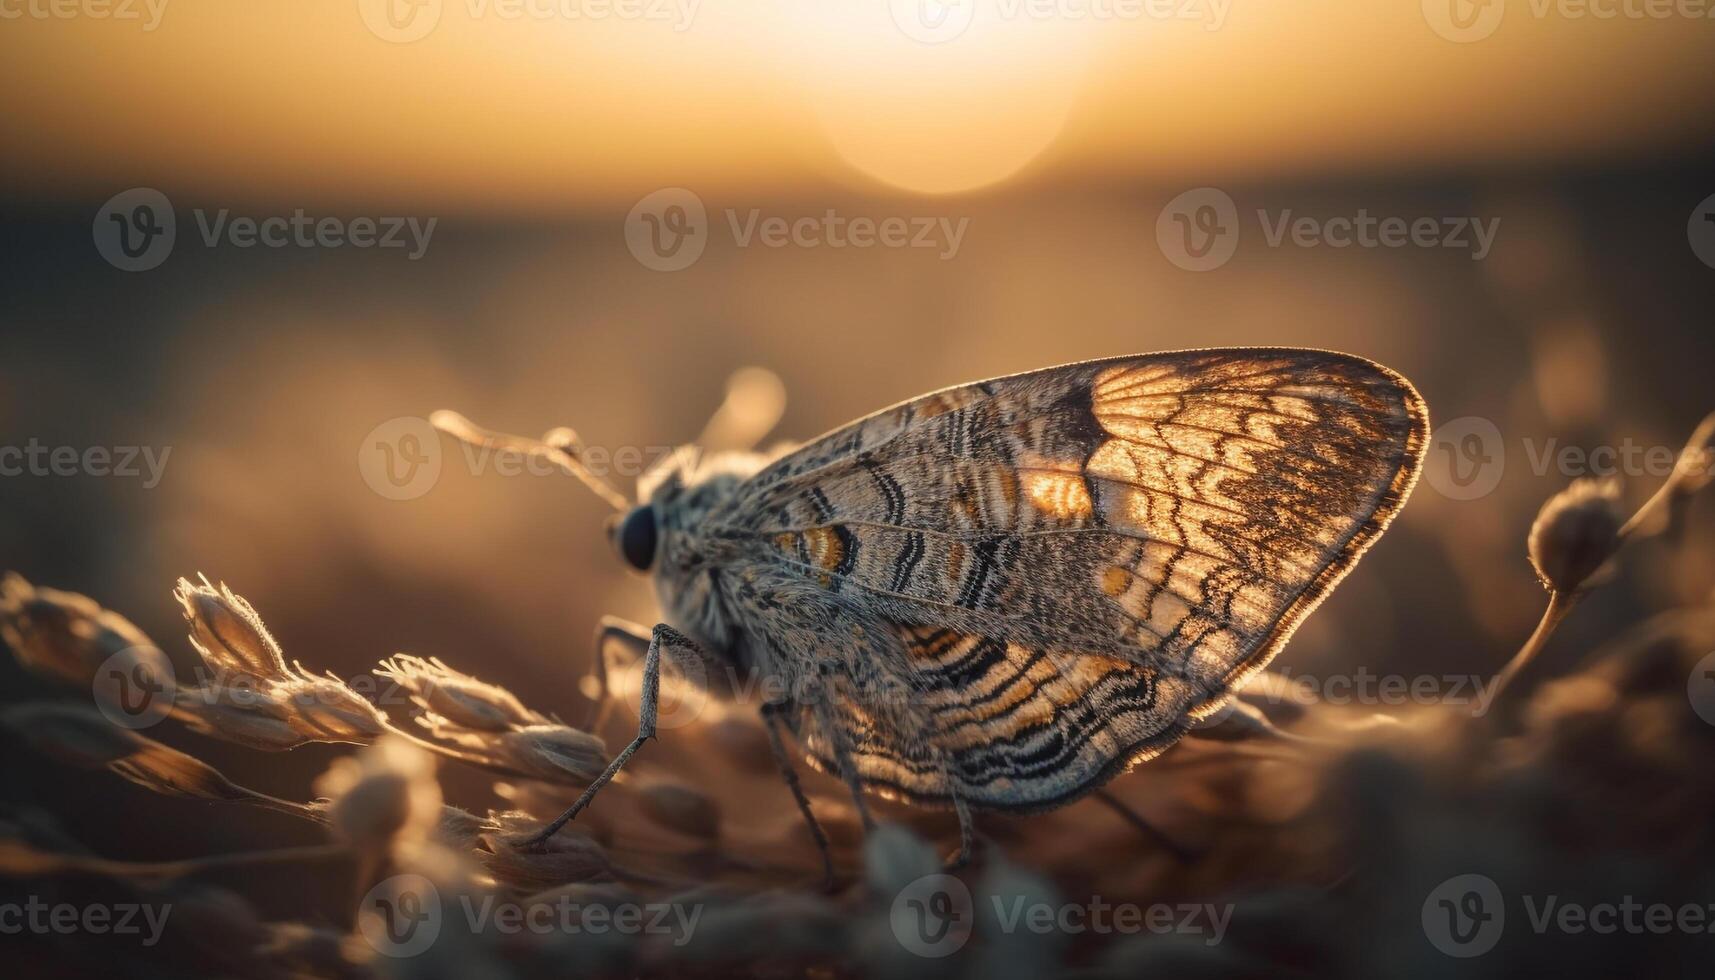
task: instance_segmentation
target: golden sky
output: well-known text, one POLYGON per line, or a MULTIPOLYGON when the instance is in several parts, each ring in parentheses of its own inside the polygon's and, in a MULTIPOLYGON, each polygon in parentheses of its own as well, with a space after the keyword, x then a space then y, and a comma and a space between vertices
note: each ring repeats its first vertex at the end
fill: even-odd
POLYGON ((1428 0, 866 0, 210 0, 0 0, 0 107, 6 184, 14 195, 81 199, 140 184, 231 201, 417 202, 521 214, 609 207, 663 186, 770 193, 827 185, 937 193, 1074 178, 1195 182, 1302 174, 1444 169, 1680 152, 1699 131, 1689 120, 1715 118, 1715 19, 1693 17, 1698 0, 1428 0))

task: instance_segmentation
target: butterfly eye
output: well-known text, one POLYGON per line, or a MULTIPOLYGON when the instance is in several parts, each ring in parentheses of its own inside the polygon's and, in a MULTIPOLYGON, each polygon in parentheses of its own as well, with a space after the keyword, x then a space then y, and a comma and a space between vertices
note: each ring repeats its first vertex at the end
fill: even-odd
POLYGON ((654 563, 658 539, 656 515, 652 507, 640 506, 631 509, 618 526, 613 536, 614 543, 621 557, 629 564, 640 571, 647 571, 654 563))

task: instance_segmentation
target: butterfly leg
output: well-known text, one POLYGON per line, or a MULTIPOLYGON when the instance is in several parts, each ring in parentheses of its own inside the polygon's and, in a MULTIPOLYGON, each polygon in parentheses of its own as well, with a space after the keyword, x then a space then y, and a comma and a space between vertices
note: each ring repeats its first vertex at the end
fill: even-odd
POLYGON ((847 743, 844 730, 835 724, 826 697, 817 699, 815 708, 819 727, 831 746, 833 757, 840 776, 846 783, 851 794, 862 825, 866 832, 873 830, 875 823, 864 798, 862 786, 847 743))
POLYGON ((1131 807, 1106 789, 1099 789, 1091 793, 1093 797, 1111 809, 1134 828, 1182 861, 1188 863, 1194 860, 1196 856, 1190 849, 1179 843, 1159 828, 1148 821, 1131 807))
POLYGON ((596 635, 596 649, 590 672, 580 683, 580 690, 591 702, 575 726, 585 731, 597 732, 603 729, 613 706, 607 666, 609 646, 625 649, 625 663, 640 663, 645 659, 652 636, 651 631, 637 624, 615 616, 604 616, 598 624, 596 635))
POLYGON ((790 790, 816 844, 823 864, 825 889, 832 891, 836 879, 830 844, 825 832, 815 817, 796 770, 785 748, 780 732, 781 723, 778 705, 764 704, 761 711, 776 764, 790 790))
POLYGON ((950 871, 962 868, 969 864, 972 854, 975 837, 974 822, 969 806, 955 791, 951 796, 959 824, 959 846, 957 852, 945 862, 945 868, 950 871))
POLYGON ((698 648, 694 642, 665 624, 658 624, 654 629, 644 660, 638 734, 632 741, 586 789, 566 811, 536 834, 522 843, 526 848, 542 844, 592 802, 598 791, 612 780, 636 751, 650 738, 655 736, 658 710, 660 663, 663 644, 695 652, 698 648))

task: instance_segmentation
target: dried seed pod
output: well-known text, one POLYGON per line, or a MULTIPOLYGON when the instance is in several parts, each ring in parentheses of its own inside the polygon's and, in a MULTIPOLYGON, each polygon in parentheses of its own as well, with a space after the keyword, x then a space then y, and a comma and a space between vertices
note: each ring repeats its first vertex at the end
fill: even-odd
POLYGON ((1610 480, 1579 479, 1544 504, 1530 530, 1527 543, 1529 556, 1539 578, 1547 588, 1556 593, 1567 595, 1586 585, 1589 579, 1608 562, 1618 547, 1625 516, 1620 512, 1618 484, 1610 480))
POLYGON ((367 700, 334 675, 314 675, 297 662, 288 663, 252 606, 225 586, 197 585, 181 578, 176 593, 191 629, 190 640, 201 659, 199 686, 179 685, 174 694, 173 715, 203 733, 270 751, 286 750, 311 742, 370 743, 388 731, 385 717, 367 700))
POLYGON ((328 798, 327 815, 336 836, 362 850, 383 852, 399 844, 420 844, 442 816, 441 792, 435 777, 435 757, 400 736, 387 736, 352 756, 337 760, 315 783, 315 791, 328 798))
POLYGON ((258 795, 231 782, 216 769, 183 752, 129 730, 115 726, 93 708, 76 705, 34 703, 17 705, 0 710, 0 721, 26 739, 37 749, 63 763, 87 769, 106 769, 156 792, 168 795, 227 802, 254 800, 258 795))
POLYGON ((426 659, 404 654, 399 654, 381 662, 379 674, 399 684, 408 691, 414 704, 425 711, 434 713, 452 725, 472 730, 500 732, 516 727, 552 724, 551 719, 528 708, 508 690, 454 670, 437 658, 426 659))
POLYGON ((612 864, 601 845, 584 834, 566 828, 540 844, 526 849, 521 843, 541 827, 533 823, 523 824, 513 821, 514 826, 523 833, 513 833, 511 828, 482 835, 482 840, 490 850, 477 854, 487 871, 497 879, 520 889, 535 892, 569 883, 609 879, 613 871, 612 864))
POLYGON ((217 587, 203 579, 200 585, 181 577, 174 592, 191 630, 189 639, 218 683, 226 673, 235 671, 260 677, 277 677, 288 673, 288 668, 278 645, 267 631, 259 616, 246 600, 234 593, 223 583, 217 587))
POLYGON ((125 618, 103 608, 85 595, 35 587, 15 573, 7 573, 0 581, 0 636, 22 665, 33 672, 86 688, 92 683, 101 664, 122 651, 144 648, 155 650, 147 636, 125 618))
POLYGON ((605 742, 597 736, 561 725, 538 725, 503 734, 494 739, 500 758, 525 773, 554 782, 589 783, 605 769, 608 756, 605 742))

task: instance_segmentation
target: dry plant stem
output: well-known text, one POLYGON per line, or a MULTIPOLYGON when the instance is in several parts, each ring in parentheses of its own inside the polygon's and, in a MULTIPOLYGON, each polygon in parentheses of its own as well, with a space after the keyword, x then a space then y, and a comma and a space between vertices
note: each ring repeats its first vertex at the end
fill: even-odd
POLYGON ((325 816, 308 805, 245 789, 247 795, 241 802, 261 808, 291 815, 320 824, 327 823, 325 816))
MULTIPOLYGON (((1682 450, 1674 471, 1651 498, 1619 529, 1616 553, 1637 538, 1660 533, 1671 518, 1670 507, 1676 499, 1700 490, 1707 481, 1703 473, 1695 471, 1688 461, 1696 458, 1705 471, 1709 465, 1709 445, 1715 438, 1715 412, 1703 419, 1682 450)), ((1582 587, 1567 592, 1551 591, 1548 605, 1534 632, 1498 676, 1490 697, 1491 709, 1516 676, 1535 658, 1561 623, 1578 603, 1587 589, 1582 587)))
POLYGON ((1497 677, 1490 695, 1490 706, 1492 710, 1514 678, 1535 659, 1555 630, 1576 605, 1584 593, 1580 590, 1569 594, 1552 592, 1546 609, 1534 632, 1497 677))
POLYGON ((364 898, 381 871, 385 855, 365 850, 357 854, 353 874, 353 892, 349 924, 352 929, 357 929, 362 914, 364 898))
POLYGON ((1710 444, 1715 441, 1715 413, 1711 413, 1703 419, 1688 441, 1681 453, 1674 471, 1653 496, 1626 523, 1619 532, 1621 539, 1628 539, 1636 533, 1649 534, 1667 519, 1666 512, 1676 497, 1694 492, 1708 482, 1704 473, 1694 473, 1687 461, 1695 456, 1706 473, 1711 464, 1710 455, 1710 444))

